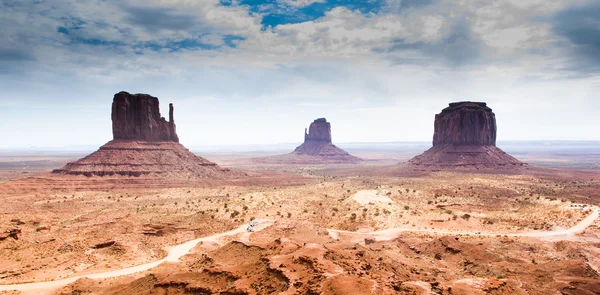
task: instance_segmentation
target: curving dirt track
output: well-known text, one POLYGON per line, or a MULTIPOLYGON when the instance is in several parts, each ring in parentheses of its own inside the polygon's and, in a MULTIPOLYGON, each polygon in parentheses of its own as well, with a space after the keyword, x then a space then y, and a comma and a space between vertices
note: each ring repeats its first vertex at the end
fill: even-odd
POLYGON ((376 240, 390 240, 398 237, 403 232, 417 232, 437 234, 462 235, 493 236, 522 237, 549 238, 553 238, 556 240, 571 240, 575 234, 583 232, 588 227, 593 224, 596 219, 600 216, 600 209, 594 208, 592 213, 582 220, 576 225, 568 229, 551 231, 540 231, 516 233, 502 233, 467 231, 454 231, 430 229, 398 228, 391 228, 377 231, 367 232, 356 232, 331 229, 327 229, 327 230, 332 238, 337 239, 340 233, 349 235, 372 236, 376 238, 376 240))
MULTIPOLYGON (((234 235, 241 234, 240 239, 243 242, 248 242, 250 233, 246 231, 247 225, 243 225, 235 229, 230 231, 192 240, 169 248, 167 256, 160 260, 145 264, 113 271, 77 276, 54 281, 31 283, 8 285, 0 285, 0 291, 9 291, 14 290, 23 292, 23 294, 45 294, 71 283, 81 278, 100 279, 110 278, 133 274, 153 268, 164 262, 176 262, 190 251, 200 242, 217 242, 221 238, 234 235)), ((332 238, 337 239, 340 234, 360 236, 368 236, 373 237, 377 240, 391 240, 398 237, 402 232, 417 232, 437 234, 491 236, 525 237, 544 238, 552 238, 556 240, 571 240, 577 234, 582 232, 599 218, 600 214, 600 209, 594 208, 590 214, 576 225, 568 229, 543 232, 537 231, 533 232, 511 233, 487 233, 471 231, 455 231, 428 229, 398 228, 391 228, 383 230, 370 232, 355 232, 331 229, 326 229, 332 238)), ((271 225, 275 220, 257 220, 261 224, 254 229, 260 231, 271 225)))
MULTIPOLYGON (((195 247, 199 242, 216 242, 221 238, 239 234, 243 234, 243 238, 247 239, 250 233, 246 233, 247 225, 245 224, 235 229, 230 231, 192 240, 179 245, 173 246, 168 249, 168 255, 164 258, 157 261, 118 270, 77 276, 67 278, 53 281, 30 283, 6 285, 0 285, 0 291, 19 291, 23 294, 47 294, 61 287, 72 283, 82 278, 99 279, 104 279, 128 275, 148 270, 157 266, 164 262, 177 262, 179 258, 185 255, 195 247)), ((275 220, 258 220, 259 225, 255 227, 255 231, 259 231, 264 229, 271 225, 275 220)))

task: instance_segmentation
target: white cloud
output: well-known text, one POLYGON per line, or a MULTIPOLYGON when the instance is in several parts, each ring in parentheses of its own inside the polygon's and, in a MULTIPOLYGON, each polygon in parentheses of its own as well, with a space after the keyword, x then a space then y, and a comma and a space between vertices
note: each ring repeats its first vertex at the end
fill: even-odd
POLYGON ((277 0, 281 3, 284 3, 291 6, 298 7, 305 7, 310 5, 314 3, 323 3, 327 0, 277 0))
MULTIPOLYGON (((454 100, 487 100, 498 115, 500 139, 555 138, 577 138, 600 139, 590 129, 600 109, 594 95, 600 91, 598 78, 566 79, 562 70, 568 63, 546 18, 570 5, 570 1, 460 1, 440 0, 424 6, 386 10, 368 15, 342 7, 334 8, 316 20, 264 28, 260 22, 264 14, 251 14, 247 6, 221 6, 217 0, 203 1, 165 0, 112 2, 95 0, 48 3, 36 1, 27 6, 0 6, 0 65, 6 65, 0 72, 0 106, 15 100, 23 102, 7 105, 13 109, 25 108, 32 103, 49 104, 52 111, 61 113, 59 106, 52 106, 50 101, 77 101, 95 108, 91 129, 110 138, 110 129, 106 122, 107 102, 117 91, 148 92, 176 105, 179 130, 184 141, 193 145, 211 142, 216 144, 285 142, 300 140, 303 129, 314 118, 326 116, 334 125, 336 141, 430 140, 434 114, 454 100), (204 44, 223 47, 217 49, 158 48, 187 39, 199 40, 204 44), (225 39, 229 34, 242 38, 230 41, 237 45, 230 49, 225 39), (60 26, 70 31, 66 35, 57 31, 60 26), (162 21, 147 23, 154 17, 163 17, 162 21), (282 118, 274 128, 273 117, 282 118), (228 124, 214 126, 215 119, 228 124), (565 124, 577 127, 567 131, 565 124)), ((49 123, 44 132, 64 129, 87 120, 82 116, 64 116, 49 123)), ((9 132, 16 142, 36 139, 34 124, 25 124, 21 133, 9 132)), ((7 132, 21 120, 0 109, 0 114, 7 120, 0 132, 7 132)), ((77 138, 61 133, 55 137, 76 144, 77 138)), ((294 1, 293 8, 309 5, 311 1, 294 1)), ((77 137, 87 145, 98 137, 77 137)), ((54 138, 50 134, 43 141, 50 142, 54 138)))

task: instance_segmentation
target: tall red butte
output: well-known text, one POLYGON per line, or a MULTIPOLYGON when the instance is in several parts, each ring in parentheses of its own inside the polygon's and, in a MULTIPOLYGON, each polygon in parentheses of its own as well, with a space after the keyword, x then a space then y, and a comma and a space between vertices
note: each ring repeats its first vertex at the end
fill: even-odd
POLYGON ((496 133, 497 129, 495 115, 485 102, 467 102, 453 102, 439 114, 435 115, 433 147, 421 154, 409 160, 409 164, 423 167, 442 168, 508 168, 524 166, 525 164, 496 147, 496 133))
POLYGON ((203 178, 221 178, 235 173, 229 170, 221 168, 216 164, 194 154, 179 143, 174 118, 174 108, 172 104, 169 105, 169 121, 160 115, 158 98, 145 94, 130 94, 126 92, 120 92, 114 95, 112 106, 112 120, 113 140, 100 147, 99 150, 75 162, 69 163, 63 168, 55 170, 51 173, 58 174, 93 176, 110 176, 114 175, 131 176, 149 175, 154 176, 172 176, 180 178, 198 177, 203 178))

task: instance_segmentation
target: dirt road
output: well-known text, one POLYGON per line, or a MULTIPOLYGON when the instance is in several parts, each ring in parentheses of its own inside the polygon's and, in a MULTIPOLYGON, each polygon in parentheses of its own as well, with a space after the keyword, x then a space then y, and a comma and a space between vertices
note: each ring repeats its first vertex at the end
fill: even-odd
POLYGON ((366 232, 356 232, 331 229, 327 229, 327 230, 332 238, 337 239, 340 233, 344 234, 362 236, 371 236, 376 238, 376 240, 389 240, 397 238, 402 232, 417 232, 437 234, 462 235, 493 236, 524 237, 528 237, 547 238, 551 237, 561 240, 567 240, 572 238, 575 234, 583 232, 588 227, 600 216, 600 209, 594 208, 590 214, 576 225, 568 229, 552 231, 536 231, 517 233, 512 233, 488 232, 488 233, 476 231, 457 231, 430 229, 398 228, 391 228, 378 231, 366 232))
MULTIPOLYGON (((0 291, 9 291, 14 290, 22 292, 22 294, 50 294, 59 288, 74 282, 80 278, 101 279, 110 278, 133 274, 139 272, 148 270, 157 266, 164 262, 175 262, 188 253, 200 242, 216 242, 221 238, 238 234, 242 234, 245 239, 249 239, 249 234, 246 230, 248 225, 244 224, 236 229, 230 231, 192 240, 179 245, 173 246, 168 249, 168 255, 164 258, 160 260, 119 270, 76 276, 58 280, 45 282, 30 283, 7 285, 0 285, 0 291)), ((275 220, 257 220, 260 224, 254 228, 256 232, 264 229, 272 224, 275 220)))
MULTIPOLYGON (((147 270, 155 267, 164 262, 175 262, 188 253, 200 242, 217 242, 220 238, 233 235, 242 234, 240 238, 243 241, 249 241, 249 235, 251 234, 246 231, 247 225, 243 225, 238 228, 231 231, 197 239, 175 246, 169 248, 167 257, 157 261, 145 264, 113 271, 71 277, 69 278, 46 282, 30 283, 10 285, 0 285, 0 291, 6 291, 15 290, 23 292, 23 294, 49 294, 61 287, 76 281, 81 278, 102 279, 128 275, 147 270)), ((403 232, 419 232, 437 234, 464 235, 521 237, 554 238, 564 240, 571 239, 575 235, 582 232, 597 220, 600 214, 600 209, 594 208, 590 214, 576 225, 566 230, 546 231, 536 231, 517 233, 500 233, 469 231, 456 231, 429 229, 399 228, 392 228, 378 231, 368 232, 355 232, 331 229, 327 229, 331 237, 335 239, 341 234, 360 236, 369 236, 373 237, 377 240, 390 240, 396 238, 403 232)), ((275 220, 257 220, 260 224, 255 227, 255 231, 260 231, 272 224, 275 220)))

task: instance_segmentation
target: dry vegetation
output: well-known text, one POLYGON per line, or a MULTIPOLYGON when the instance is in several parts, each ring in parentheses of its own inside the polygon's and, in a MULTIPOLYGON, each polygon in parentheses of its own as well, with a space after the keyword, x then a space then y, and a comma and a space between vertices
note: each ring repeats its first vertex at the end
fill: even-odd
MULTIPOLYGON (((221 240, 217 243, 201 243, 178 263, 164 263, 158 267, 138 274, 103 280, 82 279, 50 294, 380 294, 600 294, 598 272, 600 268, 600 221, 596 221, 582 233, 571 237, 549 239, 505 237, 502 233, 562 230, 573 226, 591 213, 590 209, 579 210, 574 204, 598 205, 600 198, 600 172, 559 172, 531 170, 523 174, 512 174, 435 172, 419 177, 356 173, 343 167, 332 173, 332 168, 291 166, 275 168, 271 166, 263 170, 278 170, 277 174, 249 183, 179 183, 162 186, 140 182, 126 188, 110 182, 85 186, 79 177, 72 184, 45 182, 44 188, 36 188, 32 180, 8 181, 3 184, 0 224, 3 232, 18 230, 17 234, 0 239, 0 284, 50 281, 77 275, 118 269, 158 260, 166 255, 166 247, 213 234, 227 231, 254 220, 273 219, 275 224, 244 239, 239 235, 221 240), (367 232, 400 227, 404 232, 386 242, 375 237, 347 234, 331 235, 327 229, 367 232), (499 234, 487 237, 477 236, 478 232, 499 234)), ((256 171, 257 167, 241 167, 247 171, 256 171)))

